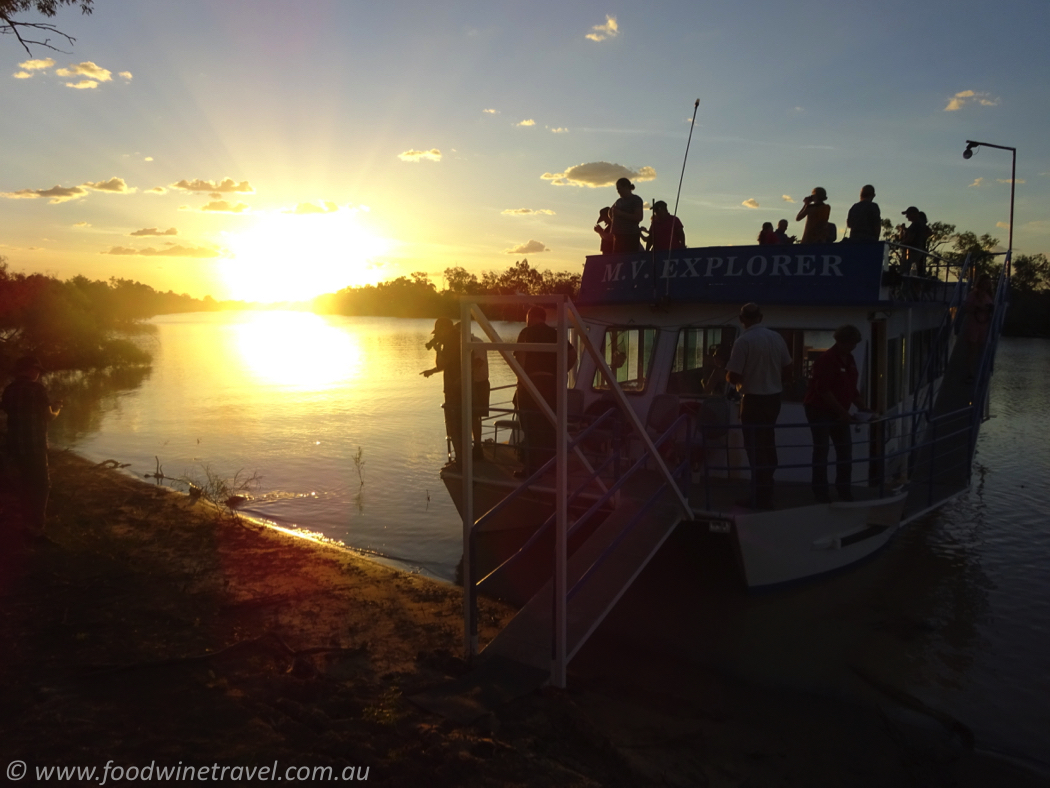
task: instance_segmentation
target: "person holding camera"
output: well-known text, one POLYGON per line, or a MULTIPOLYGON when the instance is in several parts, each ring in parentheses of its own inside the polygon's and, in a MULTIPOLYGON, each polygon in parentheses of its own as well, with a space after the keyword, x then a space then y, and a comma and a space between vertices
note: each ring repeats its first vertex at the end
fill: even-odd
POLYGON ((805 218, 806 222, 800 244, 826 243, 828 235, 828 224, 830 217, 830 206, 827 202, 827 193, 823 187, 815 187, 810 195, 803 199, 804 205, 796 217, 796 221, 800 221, 805 218))

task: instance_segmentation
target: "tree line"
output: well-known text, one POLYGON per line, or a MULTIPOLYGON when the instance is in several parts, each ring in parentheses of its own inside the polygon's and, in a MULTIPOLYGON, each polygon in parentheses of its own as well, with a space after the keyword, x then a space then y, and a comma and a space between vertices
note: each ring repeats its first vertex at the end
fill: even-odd
MULTIPOLYGON (((313 310, 329 314, 410 317, 447 317, 459 319, 459 296, 506 295, 565 295, 573 299, 579 294, 581 275, 564 272, 538 271, 524 258, 501 272, 492 270, 483 272, 480 279, 460 266, 445 268, 443 275, 445 289, 439 290, 427 273, 418 272, 374 285, 351 287, 313 299, 313 310)), ((490 306, 484 311, 490 319, 523 321, 527 306, 490 306)))

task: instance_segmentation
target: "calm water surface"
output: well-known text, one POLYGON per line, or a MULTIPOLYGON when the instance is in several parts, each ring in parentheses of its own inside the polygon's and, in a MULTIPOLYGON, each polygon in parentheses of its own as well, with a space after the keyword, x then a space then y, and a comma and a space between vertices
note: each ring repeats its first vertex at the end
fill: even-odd
MULTIPOLYGON (((296 313, 226 313, 159 316, 154 368, 143 384, 108 403, 94 431, 54 436, 90 459, 128 461, 137 476, 154 471, 158 460, 168 476, 202 476, 204 466, 228 478, 240 470, 263 477, 246 513, 284 525, 299 525, 389 561, 449 581, 460 555, 460 525, 437 473, 446 458, 440 374, 425 380, 418 372, 433 365, 433 353, 425 349, 432 321, 385 318, 322 317, 296 313)), ((1050 414, 1044 402, 1050 387, 1050 341, 1003 340, 992 391, 992 418, 981 431, 972 492, 908 528, 875 560, 845 575, 778 595, 751 598, 735 589, 704 592, 697 605, 697 628, 707 633, 700 657, 723 662, 749 679, 837 691, 859 672, 899 688, 963 721, 977 733, 978 745, 1050 763, 1050 484, 1050 414)), ((678 626, 649 613, 654 639, 678 626)), ((492 363, 493 386, 511 381, 501 364, 492 363)), ((516 335, 517 326, 498 326, 506 339, 516 335)))

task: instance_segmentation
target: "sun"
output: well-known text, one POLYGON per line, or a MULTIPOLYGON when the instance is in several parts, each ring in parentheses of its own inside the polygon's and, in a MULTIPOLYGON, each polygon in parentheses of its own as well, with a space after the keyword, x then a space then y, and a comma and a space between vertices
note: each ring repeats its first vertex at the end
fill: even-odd
POLYGON ((345 210, 331 213, 305 214, 274 213, 260 216, 253 227, 227 237, 227 245, 233 254, 221 264, 221 274, 231 299, 270 303, 308 300, 320 294, 335 292, 346 287, 374 283, 382 277, 374 259, 389 252, 390 242, 377 236, 364 226, 358 213, 345 210))

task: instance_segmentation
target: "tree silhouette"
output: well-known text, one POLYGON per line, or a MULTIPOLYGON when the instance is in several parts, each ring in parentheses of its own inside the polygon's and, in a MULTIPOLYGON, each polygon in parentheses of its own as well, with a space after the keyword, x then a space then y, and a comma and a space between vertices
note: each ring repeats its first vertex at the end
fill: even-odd
POLYGON ((75 38, 63 32, 50 23, 44 22, 28 22, 13 18, 14 15, 29 11, 35 11, 49 18, 54 17, 61 5, 79 6, 83 14, 88 15, 92 13, 93 0, 0 0, 0 35, 13 34, 29 55, 33 55, 29 45, 39 46, 56 51, 63 51, 50 43, 50 37, 41 41, 27 38, 25 36, 51 33, 63 37, 71 45, 75 42, 75 38))

